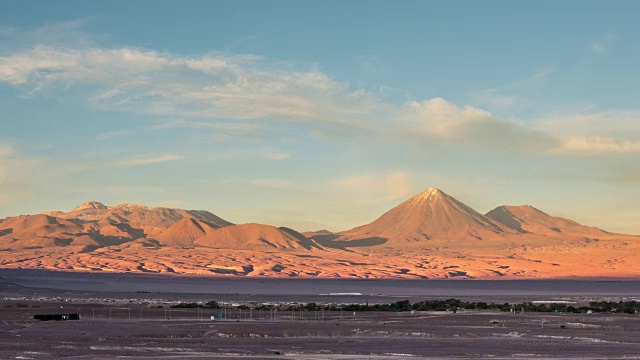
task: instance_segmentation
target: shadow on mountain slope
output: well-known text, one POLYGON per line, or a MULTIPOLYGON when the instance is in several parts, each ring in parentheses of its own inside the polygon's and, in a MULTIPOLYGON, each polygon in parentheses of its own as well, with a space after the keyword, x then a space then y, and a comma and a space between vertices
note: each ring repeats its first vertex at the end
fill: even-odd
POLYGON ((323 247, 349 251, 348 248, 363 247, 368 247, 380 245, 385 244, 389 239, 378 237, 373 237, 361 239, 345 241, 346 240, 335 240, 339 237, 336 235, 320 235, 312 237, 312 239, 323 247))
POLYGON ((292 229, 285 227, 279 227, 278 229, 294 237, 298 240, 300 245, 307 250, 311 250, 311 248, 316 248, 320 250, 324 250, 317 243, 317 242, 312 239, 308 238, 296 231, 292 229))

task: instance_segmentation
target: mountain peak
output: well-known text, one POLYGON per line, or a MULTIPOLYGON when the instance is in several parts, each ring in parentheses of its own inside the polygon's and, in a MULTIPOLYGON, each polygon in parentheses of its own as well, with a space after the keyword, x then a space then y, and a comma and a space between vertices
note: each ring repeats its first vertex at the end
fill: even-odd
POLYGON ((479 240, 483 237, 491 237, 506 232, 513 233, 513 231, 502 227, 483 215, 437 188, 428 188, 387 212, 370 224, 365 225, 340 233, 343 239, 359 239, 376 238, 387 239, 391 241, 420 241, 434 239, 450 240, 469 239, 479 240))
POLYGON ((99 202, 92 200, 91 200, 80 205, 73 209, 73 211, 89 210, 94 209, 107 209, 107 206, 99 202))
POLYGON ((437 188, 426 188, 419 194, 417 195, 424 194, 444 194, 444 191, 441 190, 437 188))
POLYGON ((408 202, 416 204, 432 203, 451 198, 448 194, 445 193, 441 190, 437 188, 428 188, 406 201, 408 202))
POLYGON ((439 196, 446 195, 443 191, 438 188, 427 188, 420 193, 415 196, 439 196))

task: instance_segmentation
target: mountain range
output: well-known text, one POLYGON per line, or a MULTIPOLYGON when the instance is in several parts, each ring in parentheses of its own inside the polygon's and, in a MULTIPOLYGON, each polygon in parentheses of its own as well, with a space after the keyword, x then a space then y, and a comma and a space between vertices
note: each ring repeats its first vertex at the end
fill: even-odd
POLYGON ((68 212, 54 211, 41 214, 10 217, 0 220, 0 268, 35 268, 70 271, 152 272, 185 274, 296 277, 413 278, 447 278, 634 277, 640 272, 637 257, 640 237, 613 233, 548 214, 529 205, 500 206, 483 215, 439 189, 430 188, 401 203, 372 222, 350 230, 334 233, 325 230, 301 233, 289 228, 258 224, 233 224, 207 211, 175 209, 128 204, 109 206, 91 200, 68 212))

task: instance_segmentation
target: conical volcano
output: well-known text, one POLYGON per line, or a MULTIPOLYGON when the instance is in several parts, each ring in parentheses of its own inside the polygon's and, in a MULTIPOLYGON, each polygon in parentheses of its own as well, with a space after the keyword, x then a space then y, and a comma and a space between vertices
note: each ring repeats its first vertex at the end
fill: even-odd
POLYGON ((515 233, 515 231, 504 226, 485 216, 440 190, 435 188, 429 188, 411 198, 385 213, 374 222, 340 233, 340 238, 344 240, 352 240, 372 238, 378 238, 387 239, 386 243, 409 242, 418 242, 436 239, 457 241, 466 240, 479 240, 505 233, 515 233))

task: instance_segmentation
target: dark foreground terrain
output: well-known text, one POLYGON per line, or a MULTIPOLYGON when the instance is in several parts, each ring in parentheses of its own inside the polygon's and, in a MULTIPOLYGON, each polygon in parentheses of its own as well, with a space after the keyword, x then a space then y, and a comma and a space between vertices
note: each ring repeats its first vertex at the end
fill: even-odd
POLYGON ((640 318, 636 315, 610 314, 566 314, 483 312, 392 313, 374 312, 365 313, 327 312, 280 312, 230 310, 224 314, 226 319, 209 320, 220 310, 197 309, 168 309, 136 304, 103 305, 82 303, 4 300, 0 302, 0 359, 102 358, 288 358, 292 359, 429 358, 638 358, 640 353, 640 318), (82 313, 82 321, 53 321, 43 322, 31 320, 35 313, 82 313))
POLYGON ((433 281, 288 280, 207 278, 183 278, 148 275, 67 273, 2 269, 0 273, 0 359, 107 358, 144 358, 361 359, 480 358, 502 359, 525 358, 543 359, 548 358, 640 358, 640 315, 603 313, 515 313, 494 311, 404 312, 290 311, 298 302, 314 302, 326 309, 348 303, 387 303, 405 299, 415 301, 454 297, 468 300, 518 304, 535 300, 575 302, 576 307, 600 300, 614 301, 638 300, 639 281, 581 280, 535 281, 433 281), (35 314, 66 314, 81 313, 81 321, 34 321, 35 314), (204 304, 210 300, 218 301, 226 309, 190 308, 171 308, 182 302, 204 304), (246 304, 254 310, 240 310, 246 304))

